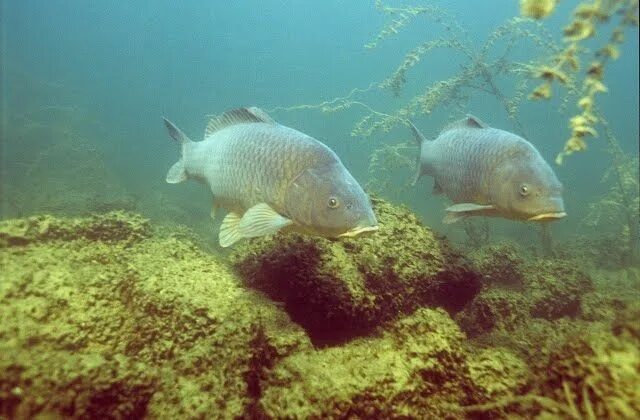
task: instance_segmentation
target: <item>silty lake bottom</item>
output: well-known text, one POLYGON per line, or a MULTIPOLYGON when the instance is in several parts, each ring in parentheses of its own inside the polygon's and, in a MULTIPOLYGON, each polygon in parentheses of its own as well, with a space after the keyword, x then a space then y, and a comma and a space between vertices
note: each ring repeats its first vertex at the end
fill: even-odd
POLYGON ((0 247, 0 418, 560 418, 640 418, 640 270, 638 234, 638 1, 594 2, 497 1, 491 10, 470 9, 467 2, 282 2, 273 0, 238 4, 192 1, 177 6, 165 1, 97 5, 56 0, 49 2, 5 2, 2 6, 2 151, 0 247), (210 117, 241 106, 258 106, 278 122, 311 135, 330 147, 370 197, 379 230, 337 239, 290 232, 243 240, 224 250, 217 243, 224 207, 211 220, 212 199, 207 187, 193 181, 170 186, 164 178, 181 153, 161 122, 163 116, 176 123, 192 140, 199 142, 210 117), (434 195, 434 177, 425 175, 412 187, 418 149, 406 120, 410 119, 429 142, 466 114, 531 141, 561 182, 566 216, 546 224, 495 217, 469 217, 447 225, 442 221, 453 202, 446 192, 434 195))

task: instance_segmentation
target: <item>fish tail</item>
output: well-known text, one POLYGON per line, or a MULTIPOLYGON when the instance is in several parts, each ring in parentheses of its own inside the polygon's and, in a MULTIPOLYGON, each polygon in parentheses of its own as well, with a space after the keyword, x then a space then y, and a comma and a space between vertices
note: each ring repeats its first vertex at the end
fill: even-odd
POLYGON ((166 183, 179 183, 187 179, 187 175, 184 163, 185 150, 188 144, 192 142, 180 129, 167 119, 163 117, 164 123, 171 137, 181 145, 181 157, 169 170, 166 177, 166 183))
POLYGON ((419 147, 418 153, 416 161, 416 170, 414 176, 410 185, 414 186, 420 178, 420 177, 426 173, 426 169, 423 163, 422 156, 423 147, 428 141, 424 136, 411 121, 408 121, 410 127, 414 136, 414 138, 419 147))

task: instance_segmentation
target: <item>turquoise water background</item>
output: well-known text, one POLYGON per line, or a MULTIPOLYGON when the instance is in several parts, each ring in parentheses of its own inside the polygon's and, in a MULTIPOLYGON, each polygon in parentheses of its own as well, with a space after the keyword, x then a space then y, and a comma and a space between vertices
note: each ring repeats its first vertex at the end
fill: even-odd
MULTIPOLYGON (((101 182, 119 183, 119 190, 135 197, 135 209, 152 218, 185 223, 215 241, 215 229, 209 220, 210 198, 204 187, 195 183, 168 186, 164 181, 166 171, 178 158, 178 149, 166 133, 160 117, 167 116, 195 140, 201 139, 208 116, 239 106, 259 106, 266 110, 303 104, 316 104, 383 80, 393 73, 407 52, 423 41, 447 35, 442 26, 421 16, 396 36, 381 42, 377 49, 365 49, 390 19, 371 2, 323 1, 165 1, 106 2, 25 0, 2 2, 2 108, 3 196, 2 217, 22 216, 45 211, 37 206, 7 204, 9 194, 18 189, 39 194, 60 171, 48 177, 49 169, 87 164, 59 157, 65 153, 42 157, 37 153, 60 137, 48 138, 44 129, 34 138, 14 135, 26 121, 38 121, 42 125, 68 124, 95 146, 100 164, 114 176, 101 182), (23 168, 36 165, 37 172, 23 168)), ((273 110, 272 117, 317 138, 333 148, 361 184, 370 182, 369 161, 372 152, 383 145, 412 141, 409 131, 402 126, 364 138, 350 136, 353 126, 366 112, 359 106, 327 114, 317 110, 273 110)), ((605 80, 610 92, 599 95, 597 101, 624 150, 630 157, 638 155, 638 38, 636 29, 627 31, 621 58, 607 64, 605 80)), ((564 185, 568 217, 553 226, 555 236, 560 238, 585 229, 583 221, 589 211, 589 204, 599 199, 610 187, 600 181, 610 163, 603 138, 589 140, 589 151, 569 157, 562 167, 553 166, 564 185)), ((358 97, 381 112, 392 112, 430 84, 454 76, 464 62, 460 54, 446 48, 431 52, 407 74, 408 84, 397 99, 388 91, 376 90, 358 97)), ((517 0, 473 1, 448 1, 392 3, 388 5, 433 4, 445 10, 467 31, 470 41, 480 47, 492 29, 520 13, 517 0)), ((519 116, 530 140, 551 163, 569 135, 567 123, 576 110, 571 102, 564 113, 558 112, 559 101, 533 102, 524 100, 519 116)), ((440 224, 447 198, 432 196, 430 178, 413 188, 405 187, 413 172, 408 168, 394 178, 398 187, 382 191, 382 195, 410 206, 427 224, 454 238, 463 239, 461 226, 440 224)), ((496 127, 515 130, 501 105, 491 96, 476 91, 470 99, 467 111, 496 127)), ((464 116, 458 108, 444 107, 429 115, 414 118, 427 137, 434 137, 445 123, 464 116)), ((493 231, 522 242, 536 233, 532 225, 508 221, 490 220, 493 231)), ((562 29, 577 1, 563 1, 553 15, 542 24, 559 42, 562 29)), ((510 56, 518 62, 541 58, 523 39, 510 56)), ((105 187, 97 179, 93 184, 79 183, 76 175, 56 181, 68 185, 68 190, 105 187)), ((508 94, 514 80, 498 80, 508 94)), ((601 45, 597 39, 586 46, 601 45)))

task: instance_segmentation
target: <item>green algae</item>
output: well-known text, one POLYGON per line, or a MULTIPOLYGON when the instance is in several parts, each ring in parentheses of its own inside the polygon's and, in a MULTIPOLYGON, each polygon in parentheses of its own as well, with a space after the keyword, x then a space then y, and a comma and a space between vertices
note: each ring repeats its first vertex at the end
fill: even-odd
POLYGON ((472 397, 466 392, 472 389, 461 344, 464 336, 443 310, 420 309, 410 316, 390 325, 378 336, 356 339, 341 347, 334 347, 297 353, 283 360, 273 371, 268 380, 265 394, 261 402, 266 414, 276 417, 319 418, 367 417, 372 418, 386 418, 411 415, 418 412, 426 416, 446 416, 448 404, 467 403, 472 397))
POLYGON ((525 258, 515 245, 507 243, 485 247, 472 253, 471 257, 479 271, 483 273, 483 290, 456 318, 465 332, 472 337, 496 330, 509 333, 525 325, 533 318, 553 320, 565 317, 577 318, 582 316, 585 297, 589 303, 593 298, 588 294, 594 290, 594 281, 586 272, 576 267, 575 261, 534 257, 525 258))
MULTIPOLYGON (((74 219, 41 216, 0 222, 0 319, 0 418, 284 418, 390 418, 461 418, 600 417, 637 418, 638 408, 640 332, 637 301, 605 287, 611 280, 601 273, 592 278, 568 261, 530 259, 512 246, 503 244, 482 249, 473 255, 474 268, 428 229, 416 224, 408 212, 376 200, 380 220, 390 231, 356 240, 333 242, 288 235, 276 236, 271 246, 264 240, 253 241, 232 255, 231 263, 199 248, 188 229, 158 229, 138 215, 119 212, 74 219), (242 263, 270 265, 283 255, 314 263, 289 265, 291 279, 273 291, 273 277, 247 277, 242 263), (313 330, 300 328, 296 310, 305 305, 316 311, 316 322, 341 331, 350 340, 319 347, 313 330), (444 301, 442 291, 476 284, 482 275, 483 290, 478 294, 456 294, 444 301), (283 305, 252 289, 283 299, 283 305), (397 238, 401 252, 388 251, 397 238), (358 323, 355 316, 369 316, 366 324, 358 323)), ((630 273, 623 284, 635 281, 630 273)))
POLYGON ((475 296, 480 286, 480 274, 469 267, 465 259, 450 246, 447 241, 425 226, 405 208, 395 206, 383 200, 373 198, 373 206, 381 228, 376 234, 338 241, 292 234, 281 234, 273 238, 257 239, 236 247, 229 258, 248 285, 264 292, 274 300, 283 302, 292 318, 306 329, 315 343, 331 343, 367 333, 380 324, 411 312, 421 306, 440 306, 451 312, 459 311, 475 296))
POLYGON ((309 345, 303 332, 272 304, 261 297, 244 289, 225 265, 187 241, 140 235, 141 218, 118 213, 75 220, 47 218, 49 229, 39 229, 32 219, 2 222, 2 231, 5 238, 21 238, 19 246, 2 248, 3 267, 0 284, 0 355, 0 415, 27 419, 38 413, 53 413, 74 417, 138 417, 144 415, 155 417, 194 417, 214 412, 227 416, 241 415, 252 400, 246 391, 245 372, 251 369, 249 349, 256 325, 261 325, 276 347, 278 355, 285 355, 295 347, 309 345))

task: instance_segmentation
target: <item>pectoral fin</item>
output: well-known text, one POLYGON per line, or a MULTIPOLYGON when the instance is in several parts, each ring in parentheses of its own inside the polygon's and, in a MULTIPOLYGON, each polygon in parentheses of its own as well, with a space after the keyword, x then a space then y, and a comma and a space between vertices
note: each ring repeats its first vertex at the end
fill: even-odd
POLYGON ((259 203, 246 211, 239 223, 238 229, 242 237, 248 238, 267 235, 275 233, 284 227, 293 223, 291 220, 283 216, 278 213, 266 203, 259 203))
POLYGON ((459 203, 451 206, 446 209, 447 213, 443 219, 443 223, 448 224, 454 223, 460 220, 465 217, 469 216, 486 214, 487 212, 495 209, 494 205, 482 205, 471 203, 459 203))

